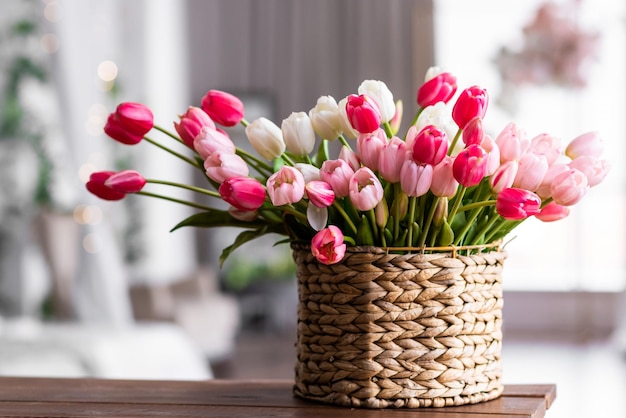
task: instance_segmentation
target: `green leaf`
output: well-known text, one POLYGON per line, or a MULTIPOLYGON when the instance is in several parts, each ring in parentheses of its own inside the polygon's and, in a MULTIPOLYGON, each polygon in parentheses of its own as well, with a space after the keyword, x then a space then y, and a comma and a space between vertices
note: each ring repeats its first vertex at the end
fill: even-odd
POLYGON ((316 166, 320 168, 324 161, 328 160, 329 156, 328 141, 329 140, 323 139, 320 144, 317 154, 314 161, 316 166))
POLYGON ((357 230, 357 242, 359 245, 363 245, 374 246, 374 239, 371 226, 366 216, 362 215, 360 223, 357 230))
POLYGON ((221 227, 225 226, 247 228, 247 229, 256 228, 267 224, 262 220, 257 220, 249 222, 238 220, 232 217, 227 211, 217 210, 211 210, 198 213, 192 215, 180 222, 169 231, 172 232, 182 227, 186 227, 190 226, 195 227, 204 227, 208 228, 215 227, 221 227))
POLYGON ((220 269, 226 260, 232 253, 235 250, 244 244, 252 240, 260 237, 267 234, 272 233, 282 233, 282 225, 263 225, 265 226, 256 229, 250 230, 246 230, 240 233, 235 240, 234 243, 224 249, 219 258, 220 269))

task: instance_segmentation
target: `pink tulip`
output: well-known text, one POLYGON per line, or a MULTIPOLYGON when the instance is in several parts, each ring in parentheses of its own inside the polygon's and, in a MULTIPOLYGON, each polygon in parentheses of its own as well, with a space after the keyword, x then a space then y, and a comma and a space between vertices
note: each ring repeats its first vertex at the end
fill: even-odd
POLYGON ((545 156, 549 166, 556 162, 562 154, 562 150, 560 146, 560 139, 548 134, 539 134, 531 140, 528 152, 532 152, 532 153, 545 156))
POLYGON ((487 160, 486 171, 485 176, 490 176, 494 174, 497 169, 500 165, 500 151, 494 139, 488 135, 485 135, 480 146, 484 149, 487 154, 487 160))
POLYGON ((352 169, 354 171, 358 170, 361 166, 361 162, 357 154, 351 149, 344 145, 343 145, 339 153, 338 158, 347 162, 352 169))
POLYGON ((356 209, 362 211, 366 211, 375 208, 378 203, 383 199, 383 188, 377 176, 368 167, 363 167, 356 171, 350 180, 349 187, 349 192, 350 200, 356 209))
POLYGON ((548 170, 548 163, 545 156, 528 152, 519 160, 517 173, 513 183, 513 187, 520 188, 535 192, 541 184, 544 177, 548 170))
POLYGON ((105 200, 114 201, 123 199, 127 194, 123 192, 114 190, 104 184, 109 178, 116 173, 113 171, 101 171, 92 173, 89 180, 86 184, 87 190, 98 197, 105 200))
POLYGON ((499 166, 495 173, 491 176, 489 180, 492 191, 497 194, 506 189, 512 187, 515 178, 517 174, 518 168, 518 162, 514 160, 512 161, 508 161, 499 166))
POLYGON ((220 186, 218 190, 223 200, 238 209, 244 211, 255 211, 261 207, 265 201, 266 195, 264 186, 258 180, 248 177, 231 177, 223 182, 220 186))
POLYGON ((192 106, 189 106, 185 114, 179 116, 180 120, 179 122, 174 122, 174 126, 182 141, 189 147, 193 149, 194 147, 194 140, 201 132, 202 128, 206 127, 214 130, 216 127, 212 119, 200 108, 192 106))
POLYGON ((550 202, 549 204, 543 207, 539 213, 535 215, 536 218, 544 222, 551 222, 563 219, 569 215, 570 211, 569 207, 560 205, 554 202, 550 202))
POLYGON ((403 164, 407 157, 407 152, 406 143, 400 138, 393 136, 379 154, 379 158, 377 166, 382 177, 390 183, 396 183, 400 181, 400 172, 403 164))
POLYGON ((556 176, 551 186, 551 193, 553 201, 558 204, 565 206, 572 206, 582 199, 588 190, 589 187, 587 178, 583 172, 574 168, 572 168, 556 176))
POLYGON ((587 132, 577 137, 569 143, 564 153, 573 160, 579 157, 584 156, 599 158, 602 154, 604 150, 604 146, 601 136, 596 132, 587 132))
POLYGON ((404 163, 401 169, 401 178, 400 182, 402 191, 409 196, 417 197, 426 194, 431 186, 433 179, 433 166, 428 164, 418 164, 408 158, 404 163))
POLYGON ((445 132, 432 125, 428 125, 418 133, 412 145, 411 152, 412 159, 419 164, 426 164, 435 165, 439 164, 447 154, 448 148, 448 139, 445 132))
POLYGON ((496 138, 496 143, 500 150, 500 158, 502 163, 508 161, 519 160, 527 151, 530 145, 530 141, 527 137, 526 132, 522 129, 518 128, 514 123, 509 123, 500 133, 496 138))
POLYGON ((443 197, 453 197, 456 193, 459 185, 453 175, 453 163, 454 159, 450 156, 446 156, 442 161, 433 168, 432 183, 430 187, 431 192, 436 196, 443 197))
POLYGON ((357 138, 357 153, 361 162, 366 166, 375 171, 378 170, 378 164, 381 152, 386 147, 388 140, 385 132, 381 129, 376 129, 374 132, 365 134, 363 133, 359 134, 357 138))
POLYGON ((435 104, 439 102, 447 103, 454 95, 457 89, 457 81, 455 76, 447 72, 442 72, 430 79, 420 86, 417 93, 417 102, 420 107, 424 108, 435 104))
POLYGON ((373 99, 365 95, 356 95, 352 94, 347 97, 346 110, 347 117, 352 127, 360 133, 371 133, 378 129, 381 123, 382 118, 379 107, 373 99))
POLYGON ((295 203, 301 200, 304 195, 305 184, 303 175, 296 168, 288 166, 283 166, 275 173, 268 178, 266 186, 270 199, 274 206, 280 206, 295 203))
POLYGON ((146 106, 142 104, 129 102, 125 102, 118 105, 115 112, 110 114, 105 125, 104 130, 107 135, 121 143, 129 145, 133 145, 138 143, 142 140, 144 135, 150 131, 153 127, 153 115, 150 109, 146 106))
POLYGON ((249 174, 249 168, 245 161, 238 155, 227 151, 215 151, 204 160, 204 166, 207 176, 216 182, 221 183, 231 177, 247 177, 249 174))
POLYGON ((381 122, 389 122, 393 117, 396 112, 396 108, 392 93, 384 82, 379 80, 364 80, 359 86, 357 91, 359 95, 363 95, 373 100, 377 105, 377 107, 381 116, 381 122))
POLYGON ((319 262, 328 265, 340 262, 344 257, 346 250, 346 244, 343 243, 344 237, 342 231, 337 227, 333 225, 329 225, 328 227, 316 233, 311 242, 311 249, 312 253, 319 262))
POLYGON ((323 181, 319 180, 320 181, 312 181, 307 183, 305 187, 306 193, 308 198, 311 203, 317 207, 322 208, 327 207, 333 204, 335 198, 335 194, 329 184, 323 181))
POLYGON ((574 159, 569 163, 569 167, 577 169, 584 173, 588 180, 589 187, 593 187, 602 182, 608 173, 610 169, 608 161, 599 159, 588 155, 584 155, 574 159))
POLYGON ((471 187, 477 185, 485 176, 487 165, 487 154, 479 145, 470 145, 461 151, 456 157, 453 164, 453 173, 454 177, 459 183, 465 187, 471 187))
POLYGON ((349 195, 349 190, 350 180, 355 172, 348 164, 346 161, 338 159, 339 160, 325 160, 320 169, 320 179, 330 184, 337 197, 344 197, 349 195))
POLYGON ((551 197, 551 187, 555 177, 560 174, 569 170, 570 168, 568 165, 560 163, 553 165, 549 167, 544 177, 540 186, 535 192, 543 199, 547 199, 551 197))
POLYGON ((257 219, 259 215, 256 210, 241 210, 233 206, 229 206, 228 213, 235 219, 246 222, 251 222, 257 219))
POLYGON ((466 146, 474 144, 481 145, 485 134, 483 124, 483 119, 477 116, 470 120, 463 129, 462 134, 462 141, 466 146))
POLYGON ((139 172, 132 170, 125 170, 114 174, 107 178, 103 185, 115 191, 126 193, 135 193, 141 191, 146 184, 146 180, 139 172))
POLYGON ((238 124, 243 119, 244 113, 244 106, 240 99, 229 93, 217 90, 209 90, 201 100, 201 108, 217 123, 224 126, 233 126, 238 124))
POLYGON ((202 159, 206 159, 213 153, 219 151, 235 153, 236 149, 235 145, 225 132, 216 129, 212 129, 208 126, 202 128, 199 135, 196 136, 193 143, 193 147, 202 159))
POLYGON ((541 200, 535 193, 527 190, 515 188, 507 188, 498 194, 496 202, 496 211, 504 218, 508 220, 521 220, 537 214, 540 212, 541 200))
POLYGON ((393 118, 389 122, 392 134, 395 135, 399 132, 402 120, 403 114, 403 104, 402 100, 397 100, 395 103, 395 112, 393 118))
POLYGON ((472 86, 461 92, 454 105, 452 111, 452 117, 454 121, 460 129, 464 129, 465 127, 473 118, 477 117, 484 118, 488 104, 488 95, 486 90, 478 86, 472 86))

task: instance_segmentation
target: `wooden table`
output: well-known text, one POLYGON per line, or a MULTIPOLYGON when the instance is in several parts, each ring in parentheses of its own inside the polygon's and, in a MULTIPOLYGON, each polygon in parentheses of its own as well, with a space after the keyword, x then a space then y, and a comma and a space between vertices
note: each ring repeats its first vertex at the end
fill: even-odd
POLYGON ((150 416, 207 417, 319 417, 328 418, 355 417, 467 418, 520 418, 525 417, 542 418, 556 396, 556 385, 505 385, 505 393, 501 398, 480 404, 457 407, 412 409, 374 410, 343 408, 323 405, 294 398, 292 394, 292 382, 287 380, 264 380, 157 381, 0 377, 0 416, 40 417, 45 416, 62 416, 66 417, 87 416, 114 417, 150 416))

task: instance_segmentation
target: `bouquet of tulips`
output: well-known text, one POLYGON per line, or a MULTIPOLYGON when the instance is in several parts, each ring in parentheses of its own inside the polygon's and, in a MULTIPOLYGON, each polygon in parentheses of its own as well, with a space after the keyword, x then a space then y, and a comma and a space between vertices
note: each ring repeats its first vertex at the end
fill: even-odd
POLYGON ((191 106, 173 124, 176 134, 154 124, 151 109, 139 103, 122 102, 108 118, 104 131, 112 138, 128 146, 148 141, 204 173, 207 187, 174 183, 164 179, 147 179, 134 170, 93 172, 85 187, 95 195, 106 200, 119 200, 131 193, 169 200, 197 208, 198 212, 176 225, 173 230, 184 226, 243 228, 233 243, 224 249, 219 261, 223 262, 238 246, 269 233, 285 236, 280 242, 302 242, 309 245, 314 256, 323 264, 340 263, 348 246, 379 246, 394 251, 416 251, 447 246, 475 247, 499 241, 530 216, 548 222, 563 219, 588 190, 602 181, 608 171, 607 161, 601 158, 603 144, 597 132, 584 133, 563 147, 556 136, 544 133, 532 137, 512 122, 495 135, 489 135, 482 124, 488 105, 488 91, 476 85, 458 92, 456 77, 433 66, 417 92, 418 111, 403 134, 398 133, 404 108, 382 81, 366 80, 351 94, 337 102, 332 96, 321 96, 309 111, 293 112, 278 125, 264 117, 248 122, 240 99, 226 92, 211 89, 202 99, 200 107, 191 106), (147 190, 147 184, 189 189, 229 204, 228 210, 177 199, 147 190), (223 128, 242 124, 255 154, 235 145, 223 128), (146 135, 153 130, 179 147, 178 151, 146 135))

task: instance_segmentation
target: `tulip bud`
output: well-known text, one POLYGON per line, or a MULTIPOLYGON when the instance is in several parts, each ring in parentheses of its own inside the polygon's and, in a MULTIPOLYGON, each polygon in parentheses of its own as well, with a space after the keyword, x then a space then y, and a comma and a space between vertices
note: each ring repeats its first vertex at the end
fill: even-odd
POLYGON ((153 115, 150 109, 146 106, 142 104, 129 102, 125 102, 118 105, 115 112, 110 114, 105 125, 104 130, 107 135, 121 143, 129 145, 133 145, 139 143, 143 138, 143 136, 153 128, 153 115))
POLYGON ((381 151, 379 154, 379 159, 377 165, 379 172, 384 179, 391 183, 396 183, 400 181, 400 174, 402 166, 407 158, 407 150, 406 143, 394 135, 381 151))
POLYGON ((189 147, 193 149, 194 140, 201 132, 202 128, 206 127, 215 130, 216 126, 212 119, 200 108, 192 106, 189 106, 185 114, 179 116, 181 122, 174 122, 174 126, 182 141, 189 147))
POLYGON ((389 122, 390 127, 392 135, 397 135, 400 129, 403 113, 403 104, 402 100, 397 100, 395 104, 395 113, 393 117, 389 122))
POLYGON ((412 153, 411 155, 413 160, 419 164, 426 164, 435 165, 442 161, 446 155, 448 150, 448 139, 445 132, 432 125, 428 125, 419 132, 414 141, 411 149, 412 153))
POLYGON ((389 209, 386 200, 384 196, 375 208, 375 215, 376 223, 380 228, 384 228, 388 221, 389 217, 389 209))
POLYGON ((252 222, 258 218, 258 212, 255 210, 251 211, 247 210, 241 210, 233 206, 229 206, 228 213, 235 219, 246 222, 252 222))
POLYGON ((474 144, 481 145, 484 137, 483 119, 480 117, 476 117, 471 119, 464 128, 462 134, 462 140, 465 145, 470 145, 474 144))
POLYGON ((515 178, 517 174, 518 168, 518 162, 514 160, 512 161, 508 161, 498 167, 494 174, 489 178, 490 186, 493 192, 497 194, 506 189, 512 187, 515 178))
POLYGON ((537 214, 540 212, 541 200, 536 194, 527 190, 515 188, 506 188, 497 196, 496 205, 496 211, 504 218, 508 220, 521 220, 537 214))
POLYGON ((274 206, 280 206, 295 203, 301 200, 304 195, 304 189, 305 187, 304 178, 300 172, 296 168, 288 166, 283 166, 281 169, 269 177, 266 184, 268 194, 274 206))
POLYGON ((280 128, 268 119, 262 117, 255 120, 246 127, 245 131, 250 143, 257 152, 264 158, 268 160, 272 160, 281 156, 285 150, 286 146, 284 141, 282 132, 280 128))
POLYGON ((348 138, 356 138, 359 133, 352 126, 347 114, 347 110, 346 109, 348 101, 348 96, 339 101, 338 105, 340 117, 340 125, 342 129, 343 135, 348 138))
POLYGON ((231 177, 223 182, 220 186, 218 190, 222 199, 239 210, 246 211, 255 211, 261 207, 265 201, 266 195, 264 186, 258 180, 248 177, 231 177))
POLYGON ((569 167, 577 169, 584 173, 588 181, 589 187, 593 187, 602 182, 610 170, 610 166, 608 161, 599 159, 588 155, 584 155, 574 159, 569 163, 569 167))
POLYGON ((330 184, 337 197, 346 197, 349 193, 349 188, 350 180, 355 172, 348 164, 346 161, 339 159, 335 160, 325 160, 320 169, 320 179, 330 184))
POLYGON ((456 157, 453 163, 453 173, 454 177, 459 183, 465 187, 471 187, 477 185, 485 177, 487 163, 486 154, 484 150, 479 145, 471 145, 459 153, 456 157))
POLYGON ((378 164, 381 152, 387 146, 388 140, 384 131, 379 128, 374 131, 374 132, 366 134, 360 134, 357 138, 357 151, 360 161, 366 166, 373 170, 378 170, 378 164))
POLYGON ((327 207, 333 204, 335 198, 335 194, 329 184, 323 181, 319 180, 320 181, 312 181, 307 183, 305 187, 307 196, 312 204, 318 207, 327 207))
POLYGON ((103 185, 116 191, 124 193, 135 193, 141 191, 146 183, 146 179, 139 173, 133 170, 125 170, 114 174, 107 178, 103 185))
POLYGON ((100 198, 105 200, 114 201, 123 199, 126 195, 126 193, 119 191, 114 190, 109 187, 105 185, 106 180, 116 173, 112 171, 101 171, 99 172, 95 172, 91 174, 89 180, 86 184, 87 190, 96 196, 100 198))
POLYGON ((343 131, 343 124, 341 112, 335 99, 331 96, 321 96, 317 101, 316 106, 309 111, 309 117, 315 131, 320 138, 328 140, 336 140, 343 131))
POLYGON ((453 175, 453 158, 447 155, 441 162, 434 167, 433 174, 432 183, 430 187, 431 192, 436 196, 443 197, 452 197, 456 194, 458 187, 458 183, 453 175))
POLYGON ((373 80, 365 80, 360 85, 357 91, 359 95, 365 95, 373 99, 376 103, 380 112, 381 120, 380 122, 389 122, 394 116, 396 109, 393 95, 387 86, 383 81, 373 80))
POLYGON ((301 163, 297 163, 293 166, 301 172, 306 183, 313 181, 320 180, 320 169, 311 164, 301 163))
POLYGON ((350 180, 349 187, 349 192, 350 200, 356 209, 362 211, 366 211, 375 208, 378 203, 382 200, 384 191, 381 184, 376 175, 367 167, 363 167, 356 171, 350 180))
POLYGON ((541 184, 544 177, 548 170, 548 163, 546 157, 543 155, 538 155, 530 152, 523 155, 519 161, 517 173, 513 183, 513 187, 520 188, 532 191, 536 191, 541 184))
POLYGON ((576 204, 586 193, 589 187, 587 177, 579 170, 572 168, 571 169, 559 174, 555 177, 551 187, 551 194, 554 202, 563 206, 570 206, 576 204))
POLYGON ((401 178, 400 182, 402 191, 409 196, 417 197, 426 194, 431 186, 433 178, 433 166, 428 164, 418 164, 408 158, 404 163, 401 169, 401 178))
POLYGON ((338 158, 347 162, 352 169, 354 171, 358 170, 361 166, 361 162, 357 154, 351 149, 344 145, 343 145, 339 153, 338 158))
POLYGON ((347 97, 346 112, 349 122, 354 129, 360 133, 371 133, 379 129, 382 117, 377 103, 371 98, 365 95, 356 95, 352 94, 347 97))
POLYGON ((221 125, 226 126, 233 126, 238 124, 243 119, 244 113, 244 106, 240 99, 229 93, 217 90, 209 90, 201 100, 201 108, 210 116, 212 120, 221 125))
POLYGON ((333 225, 329 225, 328 227, 316 233, 311 242, 311 249, 312 253, 319 262, 329 265, 340 262, 344 257, 346 250, 346 244, 343 243, 344 237, 342 231, 337 227, 333 225))
POLYGON ((587 132, 577 137, 569 143, 564 153, 573 160, 584 155, 597 158, 600 157, 604 150, 604 146, 601 136, 596 132, 587 132))
POLYGON ((236 147, 232 141, 225 132, 205 126, 195 138, 193 144, 194 150, 199 154, 202 159, 206 159, 213 153, 219 151, 234 153, 236 152, 236 147))
POLYGON ((530 145, 527 151, 536 154, 545 156, 546 159, 549 166, 556 162, 562 153, 560 146, 560 139, 551 135, 545 133, 536 136, 530 141, 530 145))
POLYGON ((308 115, 304 112, 292 112, 289 117, 283 120, 281 128, 285 144, 288 151, 296 155, 301 156, 308 155, 314 148, 316 138, 312 123, 308 115))
POLYGON ((464 90, 459 96, 453 107, 452 114, 452 118, 460 129, 464 129, 468 122, 477 117, 484 118, 487 109, 488 101, 488 96, 486 90, 477 86, 473 86, 464 90))
POLYGON ((513 123, 509 123, 496 138, 496 143, 500 150, 500 158, 501 162, 519 160, 527 151, 530 146, 530 141, 527 137, 526 133, 523 129, 519 128, 513 123))
POLYGON ((560 205, 554 202, 550 202, 549 204, 542 208, 540 212, 534 216, 544 222, 551 222, 559 220, 564 218, 568 216, 570 212, 569 207, 560 205))
POLYGON ((408 212, 409 198, 407 194, 401 191, 395 195, 391 207, 391 214, 398 219, 402 219, 406 216, 408 212))
POLYGON ((227 179, 233 177, 247 177, 249 174, 249 168, 245 161, 239 156, 233 153, 221 151, 216 151, 207 157, 204 162, 204 166, 207 176, 218 183, 222 183, 227 179))
POLYGON ((429 79, 418 89, 417 96, 417 102, 419 106, 423 108, 434 105, 440 102, 446 103, 455 95, 457 88, 457 81, 455 76, 447 72, 442 72, 429 79))

